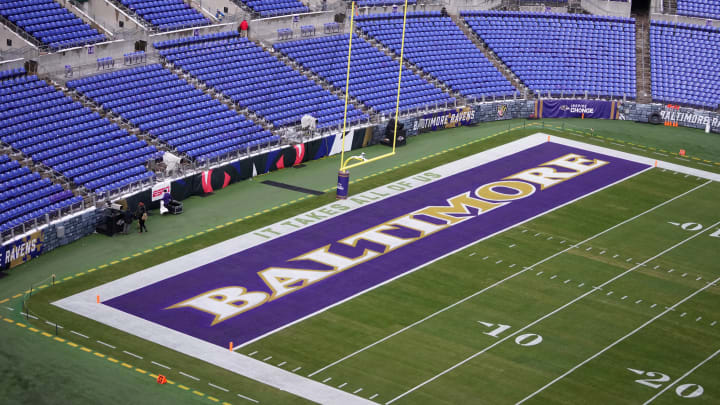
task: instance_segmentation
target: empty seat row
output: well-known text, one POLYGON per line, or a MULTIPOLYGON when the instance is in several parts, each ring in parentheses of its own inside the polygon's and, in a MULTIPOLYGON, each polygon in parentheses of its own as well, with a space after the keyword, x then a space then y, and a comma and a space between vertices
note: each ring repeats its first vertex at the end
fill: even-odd
POLYGON ((202 26, 211 24, 211 21, 189 5, 181 0, 120 0, 120 2, 135 12, 141 17, 155 27, 163 31, 202 26))
MULTIPOLYGON (((240 106, 245 107, 268 120, 275 126, 299 125, 303 116, 310 115, 317 119, 317 127, 337 126, 343 122, 344 104, 342 100, 303 75, 289 67, 274 56, 246 38, 234 37, 213 42, 206 42, 162 50, 161 54, 169 62, 198 78, 211 87, 227 96, 240 106)), ((354 123, 367 120, 368 116, 349 104, 347 118, 349 123, 354 123)))
MULTIPOLYGON (((149 65, 102 74, 68 82, 68 87, 74 89, 148 133, 164 142, 189 158, 198 161, 204 161, 228 154, 241 152, 277 143, 279 138, 195 87, 158 64, 149 65)), ((129 172, 132 177, 143 173, 129 172)))

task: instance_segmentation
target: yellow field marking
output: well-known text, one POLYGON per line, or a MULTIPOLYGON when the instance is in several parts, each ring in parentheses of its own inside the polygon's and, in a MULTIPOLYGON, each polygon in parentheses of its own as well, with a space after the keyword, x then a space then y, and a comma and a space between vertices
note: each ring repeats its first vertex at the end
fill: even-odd
POLYGON ((214 402, 220 402, 219 399, 215 398, 211 396, 207 396, 207 400, 208 399, 214 402))
POLYGON ((144 370, 139 368, 137 368, 134 370, 142 374, 147 374, 147 371, 144 370))
POLYGON ((144 254, 139 252, 131 255, 132 257, 136 257, 141 255, 144 254))
POLYGON ((39 332, 39 330, 32 327, 30 327, 27 329, 33 332, 39 332))
POLYGON ((172 241, 171 241, 167 243, 166 242, 164 246, 169 246, 175 243, 172 241))
POLYGON ((76 348, 80 345, 78 345, 72 342, 67 342, 68 345, 72 347, 76 348))
POLYGON ((4 303, 9 301, 10 300, 6 298, 6 299, 0 301, 0 304, 4 303))
POLYGON ((54 337, 54 340, 61 342, 64 342, 62 343, 66 342, 66 340, 59 337, 54 337))
POLYGON ((121 261, 125 261, 130 259, 132 257, 127 256, 122 258, 121 257, 121 261))
POLYGON ((180 238, 175 240, 176 243, 179 242, 183 241, 185 238, 180 238))
POLYGON ((132 369, 133 367, 133 366, 129 364, 122 362, 124 363, 121 363, 122 366, 127 368, 132 369))
POLYGON ((174 385, 175 385, 175 382, 170 380, 165 381, 169 384, 174 385))
POLYGON ((159 378, 158 377, 158 375, 154 374, 150 373, 152 374, 149 374, 149 376, 155 379, 159 378))
POLYGON ((89 273, 93 272, 97 270, 96 268, 93 268, 86 271, 89 273))
POLYGON ((146 249, 148 250, 144 250, 143 253, 148 253, 152 252, 152 249, 146 249))
POLYGON ((84 347, 79 348, 83 351, 88 352, 88 353, 93 351, 91 349, 84 347))
POLYGON ((14 321, 8 318, 3 318, 3 320, 9 323, 14 323, 14 321))
POLYGON ((178 384, 178 388, 188 391, 186 390, 190 390, 191 389, 181 384, 178 384))
POLYGON ((63 278, 64 281, 66 281, 71 279, 75 276, 70 276, 63 278))
POLYGON ((205 231, 199 231, 201 232, 198 232, 194 235, 198 236, 201 235, 205 233, 205 231))
MULTIPOLYGON (((42 285, 37 287, 37 289, 42 289, 48 287, 47 283, 42 285)), ((84 273, 79 273, 77 274, 75 275, 77 276, 81 275, 84 273)))
POLYGON ((261 212, 257 212, 253 214, 253 216, 257 216, 263 214, 261 212))
POLYGON ((218 225, 214 228, 216 229, 220 229, 224 227, 226 225, 221 224, 219 225, 218 225))
POLYGON ((270 212, 270 209, 266 209, 261 212, 265 213, 270 212))
POLYGON ((155 250, 159 250, 163 248, 163 246, 161 245, 157 246, 153 249, 155 250))
POLYGON ((225 225, 225 226, 229 226, 233 224, 234 222, 235 221, 228 221, 230 222, 226 222, 225 225))
POLYGON ((119 261, 117 260, 110 262, 110 265, 113 265, 119 263, 119 261))
POLYGON ((16 324, 17 326, 25 328, 26 326, 25 324, 17 322, 16 324))
POLYGON ((280 208, 279 207, 279 206, 275 206, 270 209, 273 210, 280 208))
POLYGON ((238 223, 242 221, 242 218, 238 218, 234 220, 234 223, 238 223))
MULTIPOLYGON (((78 273, 75 274, 76 277, 85 275, 85 272, 80 272, 78 273)), ((40 288, 42 288, 41 286, 40 288)))
POLYGON ((222 405, 231 405, 231 404, 227 402, 223 402, 222 405))
POLYGON ((103 354, 96 352, 93 353, 93 354, 98 357, 104 358, 107 357, 103 354))
POLYGON ((119 360, 115 359, 111 357, 108 357, 107 360, 114 363, 119 363, 119 360))
POLYGON ((41 332, 42 335, 48 337, 53 337, 53 335, 46 332, 41 332))
POLYGON ((203 397, 201 396, 205 396, 205 394, 201 392, 195 390, 191 391, 193 392, 193 394, 203 397))

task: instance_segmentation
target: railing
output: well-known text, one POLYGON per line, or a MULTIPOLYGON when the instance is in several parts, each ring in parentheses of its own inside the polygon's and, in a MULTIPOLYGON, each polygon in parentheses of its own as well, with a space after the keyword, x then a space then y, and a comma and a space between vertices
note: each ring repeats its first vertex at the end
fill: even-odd
POLYGON ((47 225, 65 216, 82 211, 83 210, 94 206, 95 200, 91 197, 84 200, 48 213, 44 215, 16 226, 8 230, 4 231, 0 234, 0 240, 3 242, 11 240, 16 237, 30 232, 42 226, 47 225))

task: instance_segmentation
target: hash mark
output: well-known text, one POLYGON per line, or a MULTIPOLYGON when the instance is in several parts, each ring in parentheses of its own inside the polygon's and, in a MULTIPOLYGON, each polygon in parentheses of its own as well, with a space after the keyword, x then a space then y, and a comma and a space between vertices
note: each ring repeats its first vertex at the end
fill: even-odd
POLYGON ((592 250, 592 247, 589 247, 585 250, 588 251, 592 250))
POLYGON ((613 291, 611 291, 607 293, 606 296, 609 296, 613 294, 613 291))
POLYGON ((273 356, 269 356, 266 358, 262 360, 265 361, 266 361, 271 359, 272 357, 273 356))
POLYGON ((700 315, 698 318, 697 317, 695 321, 697 322, 701 320, 702 318, 700 315))
POLYGON ((715 326, 717 322, 718 321, 714 321, 709 325, 714 326, 715 326))
POLYGON ((585 283, 584 282, 580 284, 579 283, 578 287, 583 287, 585 283))
POLYGON ((680 316, 680 317, 684 317, 686 314, 686 312, 683 312, 680 316))
POLYGON ((517 264, 512 263, 514 264, 512 264, 509 266, 507 267, 511 268, 515 266, 517 264))
POLYGON ((331 380, 333 378, 329 377, 321 382, 325 383, 331 380))
POLYGON ((644 300, 640 299, 636 301, 635 304, 638 304, 642 302, 644 300))
POLYGON ((258 352, 259 351, 253 351, 253 352, 248 355, 248 356, 252 356, 258 352))
POLYGON ((151 363, 166 369, 171 369, 171 368, 162 364, 152 361, 151 362, 151 363))
POLYGON ((282 362, 279 364, 278 363, 278 367, 281 367, 288 362, 284 361, 282 362))
POLYGON ((137 358, 139 359, 143 359, 144 358, 133 353, 125 351, 122 352, 124 353, 137 358))
POLYGON ((222 387, 215 385, 211 383, 208 383, 208 385, 212 387, 225 392, 229 392, 230 391, 222 387))
POLYGON ((355 394, 356 394, 362 391, 363 389, 364 388, 361 388, 357 389, 357 390, 352 393, 355 394))
POLYGON ((378 394, 375 394, 369 398, 371 400, 378 396, 378 394))
POLYGON ((562 244, 563 244, 567 241, 565 240, 563 240, 559 243, 562 244))
POLYGON ((116 347, 101 341, 97 340, 96 341, 96 342, 102 345, 109 347, 113 349, 116 349, 116 347))
POLYGON ((498 260, 495 264, 498 264, 502 262, 502 260, 498 260))
POLYGON ((572 280, 568 279, 564 281, 564 284, 566 284, 572 280))
POLYGON ((554 238, 551 236, 547 238, 547 240, 551 240, 554 238))
POLYGON ((671 273, 675 270, 673 269, 672 268, 668 270, 668 273, 671 273))
POLYGON ((537 273, 536 276, 538 276, 544 273, 542 272, 544 271, 541 271, 537 273))
POLYGON ((628 262, 629 262, 633 259, 631 258, 629 258, 625 261, 628 262))
POLYGON ((294 369, 293 368, 292 372, 296 372, 302 368, 303 367, 298 367, 294 369))
POLYGON ((654 308, 657 304, 656 305, 655 303, 651 305, 650 308, 654 308))
POLYGON ((625 300, 628 296, 624 296, 620 299, 622 300, 625 300))
POLYGON ((188 374, 184 373, 181 371, 178 373, 180 374, 187 377, 197 381, 199 381, 199 379, 195 377, 188 374))
POLYGON ((702 277, 698 277, 697 279, 696 277, 696 281, 698 281, 702 279, 702 277))
POLYGON ((512 248, 516 246, 516 244, 512 244, 508 247, 511 248, 512 248))
POLYGON ((536 237, 540 235, 540 233, 536 233, 534 236, 536 237))
POLYGON ((616 258, 620 255, 618 254, 616 254, 612 257, 615 258, 616 258))
POLYGON ((346 384, 347 386, 347 382, 346 382, 342 383, 342 384, 337 387, 340 388, 341 388, 345 386, 346 384))
POLYGON ((682 277, 686 277, 687 275, 687 273, 684 273, 680 276, 682 277))
POLYGON ((482 260, 484 260, 488 259, 489 256, 485 256, 482 260))
POLYGON ((554 275, 550 277, 550 279, 554 279, 558 276, 556 275, 554 275))
POLYGON ((603 250, 598 254, 602 255, 606 253, 606 252, 607 251, 603 250))
POLYGON ((653 269, 656 270, 659 268, 659 265, 656 265, 656 267, 655 265, 653 269))
POLYGON ((469 254, 470 257, 475 255, 477 253, 473 252, 469 254))
POLYGON ((89 339, 89 337, 73 330, 70 331, 70 332, 80 336, 84 338, 89 339))

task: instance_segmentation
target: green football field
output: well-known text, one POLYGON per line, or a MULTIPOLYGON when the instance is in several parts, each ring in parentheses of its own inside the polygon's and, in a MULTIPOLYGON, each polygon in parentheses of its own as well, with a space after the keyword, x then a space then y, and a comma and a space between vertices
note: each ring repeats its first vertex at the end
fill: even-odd
MULTIPOLYGON (((691 176, 654 169, 481 242, 241 349, 241 353, 379 403, 434 404, 491 403, 720 403, 720 307, 719 212, 720 184, 691 176)), ((252 403, 306 403, 302 399, 53 307, 50 302, 333 201, 338 158, 329 158, 232 186, 212 197, 188 199, 182 223, 171 217, 150 217, 151 234, 112 238, 94 235, 13 270, 0 280, 0 379, 0 397, 11 403, 252 403), (258 182, 266 178, 327 192, 314 198, 291 191, 272 191, 258 182), (172 384, 155 384, 157 374, 165 374, 172 384), (22 316, 25 302, 36 319, 22 316), (53 273, 59 283, 52 287, 47 282, 53 273)), ((715 135, 687 129, 656 127, 632 123, 579 120, 547 120, 541 123, 505 122, 438 132, 412 138, 397 158, 354 170, 351 193, 366 190, 539 131, 716 172, 720 169, 720 143, 715 135), (686 159, 673 152, 681 148, 689 150, 686 159)), ((386 148, 369 147, 368 156, 386 152, 386 148)))

